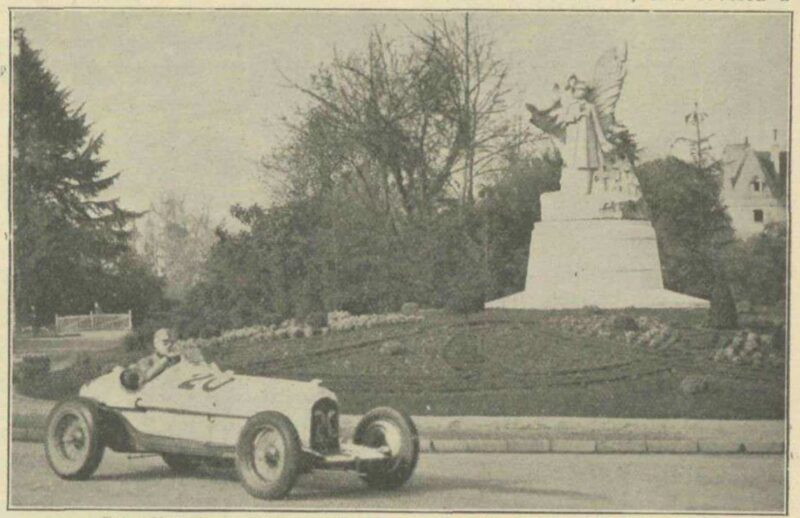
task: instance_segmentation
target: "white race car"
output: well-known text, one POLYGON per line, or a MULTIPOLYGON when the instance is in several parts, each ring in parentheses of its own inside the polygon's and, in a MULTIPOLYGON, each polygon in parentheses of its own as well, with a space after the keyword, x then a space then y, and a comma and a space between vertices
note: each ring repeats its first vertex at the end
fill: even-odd
POLYGON ((415 468, 419 453, 419 441, 414 423, 406 414, 387 407, 376 408, 366 414, 358 423, 351 443, 340 442, 338 405, 336 395, 315 381, 307 382, 239 375, 222 371, 214 364, 188 361, 182 358, 142 386, 129 382, 125 368, 118 367, 82 386, 79 397, 60 402, 48 416, 45 446, 48 462, 55 473, 65 479, 86 479, 99 467, 106 446, 116 452, 157 452, 171 468, 179 472, 190 472, 218 458, 233 458, 242 486, 253 496, 266 499, 282 498, 291 490, 299 474, 316 469, 354 469, 369 486, 388 489, 398 487, 408 480, 415 468))

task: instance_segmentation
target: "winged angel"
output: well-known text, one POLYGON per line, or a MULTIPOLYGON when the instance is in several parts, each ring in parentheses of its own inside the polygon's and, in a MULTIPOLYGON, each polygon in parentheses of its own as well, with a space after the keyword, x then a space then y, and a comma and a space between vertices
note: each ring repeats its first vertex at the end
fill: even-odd
POLYGON ((531 122, 540 129, 556 138, 565 164, 570 169, 586 170, 591 172, 604 167, 604 153, 610 153, 615 147, 613 143, 626 128, 616 122, 614 112, 626 74, 627 45, 607 50, 595 64, 594 81, 588 84, 573 75, 569 77, 563 88, 557 84, 553 87, 556 99, 549 108, 542 110, 531 104, 526 105, 531 114, 531 122))

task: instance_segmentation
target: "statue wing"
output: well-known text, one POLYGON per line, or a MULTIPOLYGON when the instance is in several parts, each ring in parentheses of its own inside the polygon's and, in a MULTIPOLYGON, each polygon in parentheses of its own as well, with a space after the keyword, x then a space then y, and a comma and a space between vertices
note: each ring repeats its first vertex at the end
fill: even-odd
POLYGON ((615 135, 626 128, 617 124, 615 118, 615 108, 618 101, 627 71, 626 67, 627 55, 627 43, 617 47, 612 48, 603 53, 595 65, 594 78, 588 98, 595 106, 601 125, 608 135, 615 135))
POLYGON ((560 102, 546 110, 541 110, 531 104, 525 104, 531 115, 530 122, 535 126, 544 132, 557 138, 563 142, 566 136, 564 127, 558 122, 555 114, 560 107, 560 102))

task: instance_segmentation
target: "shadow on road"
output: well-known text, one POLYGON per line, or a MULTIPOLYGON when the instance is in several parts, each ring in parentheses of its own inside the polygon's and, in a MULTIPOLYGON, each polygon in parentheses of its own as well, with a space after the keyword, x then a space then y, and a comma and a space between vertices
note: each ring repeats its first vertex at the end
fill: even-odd
MULTIPOLYGON (((503 481, 481 480, 459 477, 433 476, 415 476, 409 484, 395 490, 382 490, 372 489, 363 484, 354 473, 324 472, 317 472, 309 476, 301 476, 293 492, 288 496, 287 500, 302 501, 326 500, 332 498, 358 500, 379 498, 389 500, 400 499, 431 494, 440 494, 452 491, 476 491, 495 494, 539 496, 556 497, 589 501, 604 501, 608 499, 600 495, 577 491, 546 488, 526 487, 503 481)), ((190 474, 177 474, 165 466, 133 472, 94 475, 91 480, 102 481, 134 481, 176 479, 211 479, 238 484, 238 477, 234 469, 207 469, 190 474)))
POLYGON ((421 476, 414 479, 412 484, 394 490, 386 491, 371 489, 363 485, 341 489, 331 488, 329 484, 322 485, 320 480, 310 484, 304 484, 301 478, 300 489, 310 489, 315 492, 308 494, 304 493, 295 495, 297 499, 309 500, 329 498, 333 495, 337 498, 374 498, 377 494, 386 499, 403 498, 416 495, 435 494, 451 491, 475 491, 496 494, 543 496, 549 496, 583 500, 606 500, 603 496, 576 491, 529 487, 525 487, 502 481, 480 480, 458 477, 421 476))
POLYGON ((94 474, 90 480, 101 481, 134 481, 168 479, 209 479, 224 480, 238 483, 238 478, 236 472, 232 470, 204 469, 190 474, 183 474, 174 472, 169 467, 165 466, 146 470, 132 472, 118 473, 94 474))

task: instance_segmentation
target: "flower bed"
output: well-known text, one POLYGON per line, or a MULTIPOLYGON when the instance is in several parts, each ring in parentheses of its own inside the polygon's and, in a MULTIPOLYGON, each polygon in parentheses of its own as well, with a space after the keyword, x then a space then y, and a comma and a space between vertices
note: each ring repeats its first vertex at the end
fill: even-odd
POLYGON ((713 359, 717 362, 727 362, 735 364, 747 364, 759 366, 765 364, 776 365, 780 364, 784 352, 772 334, 760 334, 753 331, 743 330, 736 333, 731 337, 724 337, 720 340, 721 344, 714 354, 713 359))
POLYGON ((327 314, 327 319, 315 319, 319 321, 327 321, 328 326, 315 327, 306 322, 295 319, 286 320, 276 326, 253 326, 225 331, 218 337, 203 339, 199 338, 182 340, 178 342, 178 347, 212 347, 228 343, 246 340, 251 341, 263 341, 275 339, 302 338, 333 332, 348 331, 363 328, 371 328, 377 326, 422 321, 422 315, 397 313, 357 315, 353 315, 345 311, 335 311, 327 314))

